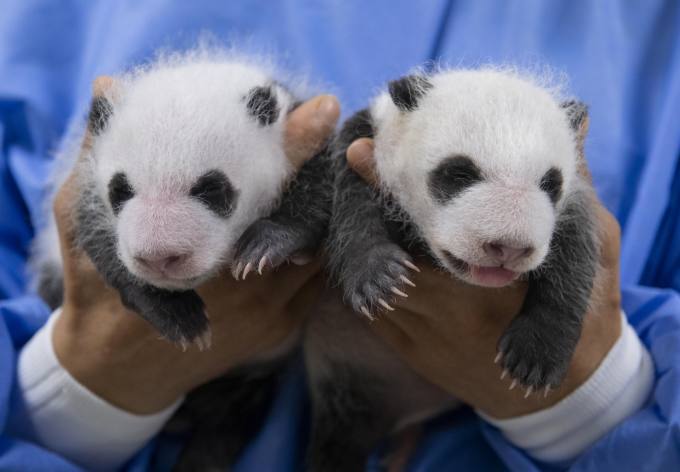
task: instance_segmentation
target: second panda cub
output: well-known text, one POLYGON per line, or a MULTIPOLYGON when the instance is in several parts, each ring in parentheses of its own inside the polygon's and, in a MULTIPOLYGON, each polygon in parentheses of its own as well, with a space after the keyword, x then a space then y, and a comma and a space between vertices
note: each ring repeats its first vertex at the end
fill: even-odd
POLYGON ((341 133, 333 215, 329 231, 330 265, 347 301, 356 311, 372 317, 379 311, 391 310, 390 300, 403 294, 411 284, 409 271, 416 269, 408 253, 424 252, 439 267, 465 282, 486 287, 502 287, 522 278, 530 285, 523 305, 498 342, 497 360, 512 378, 530 391, 560 385, 580 335, 596 272, 597 250, 589 185, 578 171, 587 123, 587 107, 576 101, 561 102, 552 92, 515 73, 485 69, 444 71, 430 75, 411 75, 395 81, 372 104, 349 119, 341 133), (371 188, 347 166, 344 155, 349 144, 361 136, 375 139, 374 153, 379 189, 371 188))

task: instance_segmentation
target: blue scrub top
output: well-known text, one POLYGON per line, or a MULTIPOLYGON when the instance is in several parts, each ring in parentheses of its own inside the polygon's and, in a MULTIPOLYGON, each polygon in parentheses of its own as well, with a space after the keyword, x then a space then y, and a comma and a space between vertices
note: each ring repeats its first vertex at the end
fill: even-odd
MULTIPOLYGON (((364 105, 383 83, 429 61, 455 66, 507 63, 568 76, 568 91, 590 105, 591 127, 586 149, 598 194, 623 226, 621 277, 624 309, 654 358, 657 381, 647 406, 614 429, 570 466, 575 470, 680 470, 680 210, 680 3, 672 0, 623 1, 452 1, 340 1, 281 0, 169 2, 164 0, 101 2, 54 2, 47 0, 3 0, 0 10, 0 335, 0 470, 72 470, 76 467, 52 453, 3 433, 15 386, 14 371, 17 351, 46 320, 48 308, 26 289, 25 263, 28 244, 39 221, 49 163, 68 127, 84 116, 93 79, 100 74, 114 74, 151 58, 160 47, 170 50, 192 48, 203 35, 220 44, 234 44, 241 50, 275 55, 285 69, 309 75, 320 89, 338 94, 345 116, 364 105)), ((427 434, 411 462, 410 470, 530 470, 547 469, 504 441, 498 432, 465 410, 430 421, 427 434)), ((264 429, 243 455, 238 471, 298 471, 305 440, 305 397, 300 372, 294 370, 280 392, 264 429)), ((163 468, 162 458, 152 444, 130 463, 129 469, 163 468)))

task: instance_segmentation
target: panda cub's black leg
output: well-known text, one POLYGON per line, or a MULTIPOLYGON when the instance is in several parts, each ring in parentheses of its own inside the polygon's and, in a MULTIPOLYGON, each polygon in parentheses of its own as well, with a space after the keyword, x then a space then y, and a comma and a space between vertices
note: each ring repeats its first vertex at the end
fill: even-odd
POLYGON ((118 258, 115 233, 107 222, 105 204, 92 189, 84 189, 76 210, 77 243, 88 255, 97 269, 108 284, 119 292, 123 304, 128 308, 135 311, 151 324, 163 337, 184 347, 191 343, 195 343, 201 348, 209 347, 210 340, 209 322, 205 313, 203 301, 194 290, 180 291, 163 290, 140 282, 131 274, 118 258))
POLYGON ((384 210, 379 194, 347 165, 346 152, 351 143, 362 137, 373 137, 373 132, 369 110, 362 110, 349 119, 344 125, 334 145, 333 156, 335 171, 335 191, 327 245, 331 272, 343 291, 344 300, 356 311, 371 317, 380 309, 392 310, 388 302, 396 295, 404 295, 402 290, 405 285, 413 285, 408 276, 410 270, 417 270, 410 257, 391 237, 386 223, 384 210))
POLYGON ((319 379, 312 387, 313 419, 310 444, 307 455, 307 471, 312 472, 360 472, 365 470, 367 458, 389 429, 389 425, 382 420, 381 406, 376 404, 372 399, 366 388, 375 379, 367 379, 337 366, 333 370, 334 374, 333 378, 319 379))
POLYGON ((239 239, 233 264, 233 273, 236 278, 245 277, 251 271, 256 269, 260 274, 265 267, 276 268, 291 257, 301 253, 315 253, 326 234, 331 210, 332 186, 332 171, 329 159, 328 150, 324 150, 304 164, 283 194, 279 208, 269 217, 260 219, 250 226, 239 239))
POLYGON ((559 386, 565 375, 581 333, 583 318, 587 310, 597 267, 597 246, 588 195, 580 192, 573 195, 558 221, 551 244, 551 250, 545 262, 545 268, 541 267, 531 276, 528 291, 520 313, 514 318, 500 339, 498 347, 500 364, 512 379, 528 388, 527 397, 534 390, 543 388, 547 390, 559 386))
POLYGON ((190 393, 184 403, 166 427, 166 431, 186 434, 188 438, 173 469, 174 472, 207 471, 228 471, 234 464, 246 446, 261 428, 267 416, 289 361, 289 356, 277 360, 241 367, 196 389, 190 393))

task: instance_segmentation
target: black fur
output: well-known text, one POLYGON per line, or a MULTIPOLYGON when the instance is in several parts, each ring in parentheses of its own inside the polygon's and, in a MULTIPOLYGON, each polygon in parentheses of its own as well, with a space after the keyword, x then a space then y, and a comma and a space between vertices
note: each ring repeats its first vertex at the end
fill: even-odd
POLYGON ((177 472, 210 471, 226 471, 233 465, 244 448, 262 426, 284 373, 287 362, 286 358, 270 362, 240 367, 226 375, 202 386, 190 393, 184 403, 166 427, 169 432, 186 434, 188 439, 173 470, 177 472))
POLYGON ((238 191, 235 190, 227 176, 221 170, 211 170, 202 175, 192 187, 190 191, 190 195, 196 198, 206 205, 209 209, 221 217, 226 218, 232 214, 236 206, 238 198, 238 191))
POLYGON ((194 291, 170 291, 157 288, 142 282, 129 272, 118 257, 116 236, 111 222, 109 209, 97 193, 92 182, 83 185, 79 201, 76 207, 77 244, 84 249, 106 282, 119 292, 123 304, 128 308, 138 313, 145 319, 163 336, 172 342, 189 343, 199 340, 209 334, 209 327, 202 300, 194 291))
POLYGON ((584 122, 588 117, 588 106, 582 102, 575 100, 569 100, 561 104, 561 107, 564 108, 568 117, 572 130, 579 132, 584 122))
POLYGON ((430 192, 434 199, 440 204, 444 204, 472 185, 482 180, 482 175, 480 169, 473 163, 471 159, 465 156, 460 155, 445 159, 438 167, 430 172, 428 184, 430 192))
POLYGON ((271 86, 257 86, 250 90, 246 98, 247 99, 246 106, 250 114, 256 118, 261 125, 265 126, 274 123, 278 117, 280 112, 277 99, 271 86))
POLYGON ((375 378, 366 377, 365 373, 352 370, 348 365, 338 365, 331 366, 332 377, 324 381, 319 379, 312 391, 313 424, 307 458, 307 467, 310 472, 357 472, 365 470, 367 458, 371 452, 385 436, 393 425, 387 420, 388 416, 381 414, 380 395, 373 395, 371 386, 376 382, 375 378))
POLYGON ((561 197, 562 193, 563 178, 562 173, 559 169, 553 167, 547 171, 542 178, 539 185, 541 189, 547 193, 552 203, 556 204, 561 197))
POLYGON ((120 171, 113 176, 109 182, 108 191, 109 202, 113 212, 116 216, 121 211, 123 206, 126 201, 134 197, 134 191, 125 174, 120 171))
POLYGON ((524 386, 535 388, 558 387, 565 375, 581 333, 583 318, 587 310, 596 270, 597 248, 590 196, 585 191, 571 194, 558 220, 551 243, 551 249, 543 265, 530 274, 529 288, 520 312, 513 320, 500 339, 497 350, 502 354, 501 365, 524 386))
POLYGON ((417 75, 409 75, 399 79, 389 82, 388 87, 390 95, 395 105, 401 110, 406 112, 415 110, 417 108, 419 99, 433 86, 425 77, 417 75))
POLYGON ((346 158, 347 147, 355 140, 362 137, 374 137, 369 110, 361 110, 345 122, 333 146, 333 161, 335 168, 335 192, 333 200, 333 211, 330 222, 328 242, 329 268, 334 281, 341 287, 345 301, 357 312, 367 310, 373 315, 380 308, 379 299, 388 300, 393 297, 392 288, 403 287, 404 283, 401 277, 407 277, 409 271, 403 263, 412 259, 394 240, 386 220, 386 210, 379 194, 348 166, 346 158))
POLYGON ((247 229, 238 241, 234 264, 244 266, 249 263, 254 267, 258 267, 259 261, 266 256, 266 266, 276 268, 292 256, 303 253, 311 254, 317 251, 326 235, 331 212, 332 184, 332 171, 328 149, 325 149, 304 164, 283 194, 279 208, 270 217, 261 219, 256 222, 247 229))
POLYGON ((88 118, 88 128, 91 133, 96 136, 102 133, 107 126, 109 119, 113 112, 113 109, 110 102, 104 97, 100 96, 95 96, 92 101, 88 118))

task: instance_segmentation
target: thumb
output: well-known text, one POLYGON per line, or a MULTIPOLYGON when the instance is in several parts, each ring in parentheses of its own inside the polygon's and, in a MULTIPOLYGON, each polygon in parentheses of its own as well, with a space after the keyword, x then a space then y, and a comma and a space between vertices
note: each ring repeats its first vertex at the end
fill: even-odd
POLYGON ((347 158, 349 166, 368 183, 373 186, 377 186, 378 180, 375 166, 374 153, 374 143, 372 139, 368 138, 361 138, 354 141, 347 150, 347 158))
POLYGON ((296 168, 301 167, 304 162, 311 158, 325 146, 335 127, 340 113, 340 106, 337 98, 331 95, 320 95, 303 103, 291 112, 287 117, 284 140, 284 146, 287 157, 296 168))

